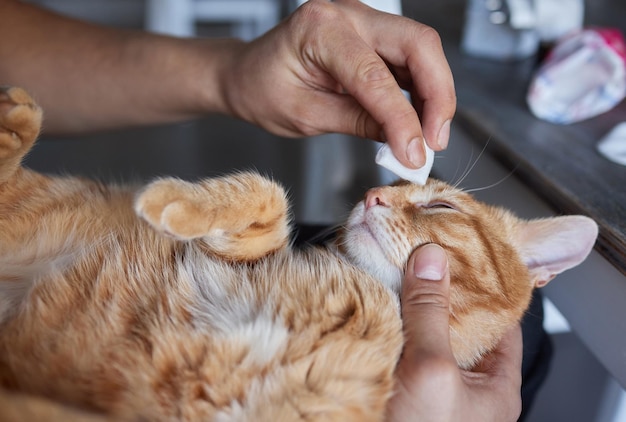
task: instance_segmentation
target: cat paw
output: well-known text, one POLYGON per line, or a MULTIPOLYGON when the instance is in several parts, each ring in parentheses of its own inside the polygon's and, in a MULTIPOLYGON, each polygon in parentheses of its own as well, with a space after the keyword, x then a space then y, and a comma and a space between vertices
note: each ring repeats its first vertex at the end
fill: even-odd
POLYGON ((40 108, 29 95, 26 91, 17 87, 0 87, 0 159, 5 159, 15 157, 23 157, 30 148, 37 137, 41 126, 42 118, 42 112, 40 108))
POLYGON ((218 254, 234 260, 249 260, 256 259, 286 245, 289 237, 288 213, 287 202, 284 192, 280 186, 254 173, 242 173, 236 175, 207 180, 197 183, 191 183, 171 178, 161 179, 152 183, 138 195, 135 205, 136 213, 158 231, 179 240, 186 241, 200 239, 209 249, 218 254))
POLYGON ((208 231, 212 221, 210 210, 202 210, 199 203, 194 200, 193 184, 173 178, 164 178, 151 183, 137 198, 135 205, 136 213, 158 231, 181 240, 189 240, 201 237, 208 231))

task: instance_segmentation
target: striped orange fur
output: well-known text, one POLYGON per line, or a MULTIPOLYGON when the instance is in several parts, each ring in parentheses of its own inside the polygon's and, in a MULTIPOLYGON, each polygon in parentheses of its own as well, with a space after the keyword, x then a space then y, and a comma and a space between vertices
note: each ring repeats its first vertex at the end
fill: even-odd
POLYGON ((565 217, 525 222, 506 211, 477 202, 470 195, 433 179, 424 188, 406 183, 373 189, 354 209, 334 247, 294 250, 290 245, 288 204, 284 190, 277 184, 254 173, 239 173, 192 183, 172 178, 158 179, 139 191, 72 177, 46 176, 19 166, 35 140, 41 123, 41 111, 24 90, 4 87, 0 93, 0 407, 6 410, 0 420, 290 421, 295 420, 378 421, 384 418, 386 402, 393 393, 395 369, 403 344, 398 292, 407 258, 416 247, 433 241, 448 250, 452 277, 451 318, 452 347, 460 367, 469 368, 494 346, 504 331, 519 320, 527 308, 532 289, 585 259, 597 236, 596 224, 584 217, 565 217))

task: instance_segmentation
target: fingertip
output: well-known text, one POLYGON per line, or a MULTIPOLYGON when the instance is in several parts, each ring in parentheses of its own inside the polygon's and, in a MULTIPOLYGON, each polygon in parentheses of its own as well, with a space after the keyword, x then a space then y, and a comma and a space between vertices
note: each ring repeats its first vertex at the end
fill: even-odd
POLYGON ((412 137, 404 142, 396 140, 394 141, 392 137, 386 135, 385 137, 396 159, 404 166, 411 169, 419 169, 425 165, 426 159, 425 143, 424 138, 420 135, 412 137))
POLYGON ((455 114, 457 101, 453 78, 444 56, 444 61, 433 63, 429 66, 422 62, 414 65, 423 71, 413 70, 413 80, 418 82, 411 93, 414 106, 418 110, 424 136, 428 144, 433 150, 438 151, 446 149, 449 141, 451 122, 455 114), (419 80, 429 80, 428 84, 419 84, 419 80))
POLYGON ((426 244, 416 249, 409 258, 403 283, 401 295, 404 300, 412 301, 418 296, 422 294, 435 294, 442 297, 442 306, 447 307, 443 302, 447 302, 443 297, 448 297, 449 283, 449 272, 447 255, 444 249, 440 246, 436 244, 426 244))
POLYGON ((441 281, 448 270, 448 260, 445 250, 439 245, 431 243, 418 248, 411 256, 411 266, 409 267, 412 271, 414 276, 419 279, 431 281, 441 281))
POLYGON ((422 117, 422 129, 424 133, 426 141, 429 147, 435 151, 441 151, 446 149, 449 143, 451 132, 452 117, 448 117, 447 113, 440 113, 433 115, 432 110, 426 107, 422 117))
POLYGON ((407 147, 406 151, 406 155, 410 164, 410 167, 417 169, 423 167, 425 164, 426 159, 425 144, 423 138, 419 137, 415 137, 410 140, 407 147))
POLYGON ((442 356, 448 359, 452 359, 449 340, 449 282, 447 258, 445 251, 437 244, 427 244, 417 249, 409 259, 402 290, 401 299, 402 318, 405 326, 406 350, 410 350, 410 355, 415 357, 416 352, 422 356, 442 356))

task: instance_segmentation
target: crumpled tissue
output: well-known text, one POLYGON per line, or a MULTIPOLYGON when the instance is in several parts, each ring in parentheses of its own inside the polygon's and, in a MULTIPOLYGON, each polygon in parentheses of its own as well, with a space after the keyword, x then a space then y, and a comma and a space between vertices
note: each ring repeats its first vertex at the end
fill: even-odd
POLYGON ((536 74, 531 82, 527 97, 527 102, 533 114, 540 118, 554 123, 567 124, 593 117, 609 110, 619 103, 626 95, 626 43, 620 30, 608 28, 584 29, 562 38, 554 47, 536 74))

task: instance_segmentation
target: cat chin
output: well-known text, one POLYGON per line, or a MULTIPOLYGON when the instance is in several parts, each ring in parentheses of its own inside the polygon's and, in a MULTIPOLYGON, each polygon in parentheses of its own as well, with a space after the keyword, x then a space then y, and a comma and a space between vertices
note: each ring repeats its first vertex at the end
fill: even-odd
POLYGON ((362 256, 358 257, 352 256, 350 252, 343 256, 353 265, 371 276, 392 292, 397 299, 401 289, 403 274, 402 270, 392 265, 387 261, 381 265, 380 259, 371 259, 362 256))
POLYGON ((396 294, 400 293, 402 281, 402 273, 399 268, 388 266, 390 267, 384 268, 379 267, 375 268, 361 268, 367 272, 396 294))
POLYGON ((395 293, 399 293, 401 287, 402 277, 402 271, 387 260, 379 247, 375 247, 370 244, 364 244, 348 237, 347 241, 342 250, 344 257, 353 265, 369 274, 385 286, 395 293))
POLYGON ((353 224, 348 229, 342 242, 342 251, 345 257, 355 266, 371 275, 385 286, 394 292, 399 294, 402 278, 402 270, 389 261, 381 246, 371 232, 366 224, 353 224))

